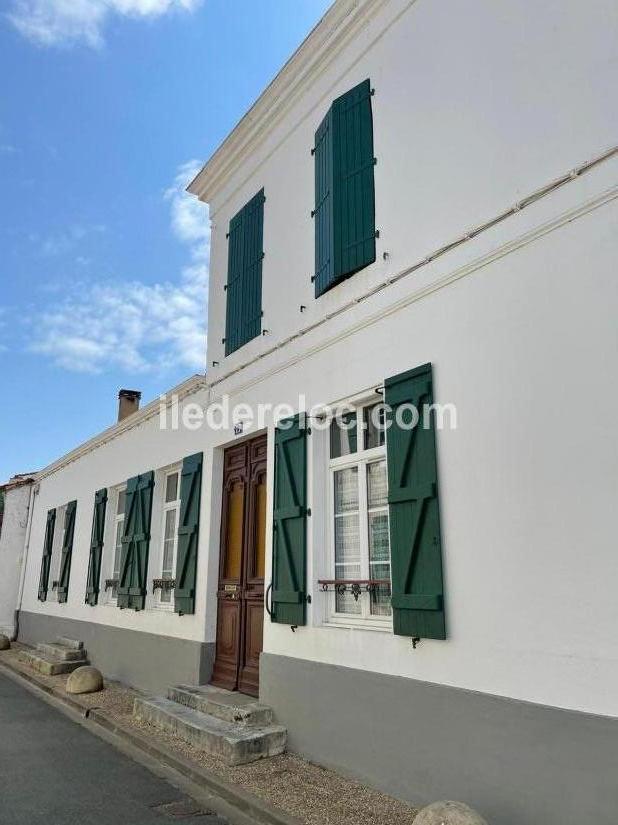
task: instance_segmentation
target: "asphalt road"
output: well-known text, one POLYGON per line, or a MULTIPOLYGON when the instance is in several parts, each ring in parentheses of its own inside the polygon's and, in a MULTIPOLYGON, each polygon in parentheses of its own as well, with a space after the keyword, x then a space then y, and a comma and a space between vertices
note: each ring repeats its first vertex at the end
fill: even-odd
POLYGON ((229 821, 210 812, 200 812, 200 806, 164 780, 154 775, 14 681, 0 674, 0 825, 130 825, 189 825, 229 825, 229 821))

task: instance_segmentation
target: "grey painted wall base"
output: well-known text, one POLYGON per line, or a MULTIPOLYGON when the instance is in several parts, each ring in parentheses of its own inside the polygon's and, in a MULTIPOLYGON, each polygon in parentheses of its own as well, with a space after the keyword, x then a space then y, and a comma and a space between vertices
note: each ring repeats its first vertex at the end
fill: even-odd
POLYGON ((395 796, 418 804, 443 799, 458 799, 477 809, 493 825, 615 825, 618 821, 618 720, 553 708, 445 686, 269 654, 261 654, 260 700, 274 707, 277 720, 288 727, 288 747, 318 762, 355 776, 395 796))
POLYGON ((38 642, 52 640, 57 636, 65 636, 82 640, 87 651, 90 662, 97 667, 109 678, 118 680, 146 691, 161 693, 170 685, 183 683, 196 684, 209 682, 214 656, 214 643, 205 643, 114 627, 102 624, 21 611, 19 615, 19 641, 33 645, 38 642))

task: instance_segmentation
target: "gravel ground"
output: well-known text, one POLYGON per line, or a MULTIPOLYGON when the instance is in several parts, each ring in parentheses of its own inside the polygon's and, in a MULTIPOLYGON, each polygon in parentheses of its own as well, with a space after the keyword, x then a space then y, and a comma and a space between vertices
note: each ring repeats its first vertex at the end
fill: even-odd
MULTIPOLYGON (((106 680, 104 690, 98 693, 73 696, 83 707, 100 708, 119 722, 138 730, 163 744, 173 751, 232 783, 240 786, 298 818, 307 825, 411 825, 417 811, 402 802, 336 773, 309 762, 294 754, 289 753, 237 767, 229 767, 176 736, 162 731, 150 724, 134 720, 132 716, 133 701, 138 692, 119 684, 106 680)), ((65 692, 66 675, 44 676, 30 668, 21 658, 19 645, 0 654, 0 661, 31 675, 61 694, 65 692)))

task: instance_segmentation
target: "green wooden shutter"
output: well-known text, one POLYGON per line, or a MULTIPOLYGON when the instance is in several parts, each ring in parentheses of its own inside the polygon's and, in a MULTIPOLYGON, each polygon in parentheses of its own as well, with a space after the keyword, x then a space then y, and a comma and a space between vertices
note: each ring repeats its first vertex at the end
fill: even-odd
POLYGON ((47 597, 51 559, 55 526, 56 514, 56 509, 50 509, 47 514, 45 535, 38 593, 38 600, 45 601, 47 597))
POLYGON ((120 608, 144 609, 147 589, 147 577, 153 490, 154 484, 154 471, 128 479, 125 496, 125 517, 122 541, 122 548, 117 603, 120 608))
POLYGON ((306 448, 307 431, 304 417, 295 416, 280 423, 275 432, 274 516, 273 533, 272 598, 272 621, 292 625, 305 625, 306 579, 306 542, 307 496, 306 473, 307 469, 306 448))
POLYGON ((93 607, 97 604, 100 585, 101 564, 104 539, 105 519, 107 499, 107 489, 103 488, 95 492, 88 573, 87 580, 85 602, 93 607))
POLYGON ((62 549, 60 567, 60 573, 58 582, 57 595, 58 602, 62 603, 67 602, 70 575, 76 513, 77 501, 70 501, 66 507, 62 549))
POLYGON ((195 610, 195 594, 197 570, 202 470, 203 453, 198 453, 184 458, 181 477, 176 577, 174 599, 175 611, 180 614, 193 614, 195 610))
POLYGON ((332 110, 329 111, 315 133, 314 156, 315 200, 314 216, 315 224, 315 270, 314 281, 316 298, 334 285, 334 257, 333 204, 332 192, 333 186, 333 170, 332 155, 333 151, 332 130, 332 110))
POLYGON ((433 404, 432 367, 428 364, 385 380, 385 399, 389 424, 387 430, 388 493, 391 549, 394 633, 400 635, 441 639, 446 638, 445 627, 442 562, 434 417, 432 412, 428 428, 424 427, 424 407, 433 404), (417 427, 407 428, 413 414, 401 405, 414 405, 420 417, 417 427), (402 423, 397 422, 397 410, 402 423))
POLYGON ((263 219, 264 191, 260 190, 230 221, 228 237, 228 269, 225 350, 226 356, 261 334, 262 302, 263 219))
POLYGON ((315 297, 376 260, 375 229, 375 207, 373 125, 370 83, 368 79, 334 101, 330 111, 316 132, 315 141, 315 242, 316 254, 315 297))

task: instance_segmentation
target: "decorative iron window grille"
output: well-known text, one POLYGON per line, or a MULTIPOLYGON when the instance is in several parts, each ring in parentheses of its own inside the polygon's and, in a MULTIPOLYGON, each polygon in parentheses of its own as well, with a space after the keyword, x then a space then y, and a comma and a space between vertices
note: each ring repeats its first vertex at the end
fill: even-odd
POLYGON ((108 589, 113 589, 118 586, 119 582, 119 579, 115 578, 111 578, 113 579, 106 579, 105 582, 105 588, 104 586, 105 591, 110 590, 108 589))
POLYGON ((176 580, 167 578, 168 579, 161 578, 153 579, 152 586, 152 590, 153 594, 158 589, 167 591, 175 589, 176 584, 176 580))
POLYGON ((318 584, 322 592, 334 592, 342 595, 347 592, 351 594, 357 602, 362 592, 373 593, 379 590, 387 590, 390 595, 391 584, 390 580, 386 579, 345 580, 341 579, 335 579, 323 580, 318 580, 318 584))

